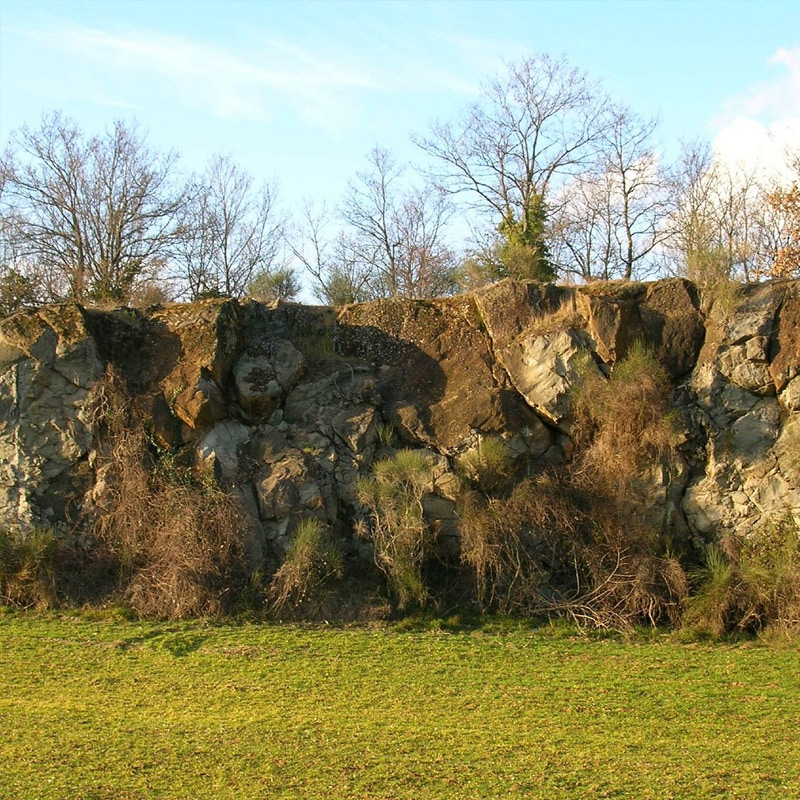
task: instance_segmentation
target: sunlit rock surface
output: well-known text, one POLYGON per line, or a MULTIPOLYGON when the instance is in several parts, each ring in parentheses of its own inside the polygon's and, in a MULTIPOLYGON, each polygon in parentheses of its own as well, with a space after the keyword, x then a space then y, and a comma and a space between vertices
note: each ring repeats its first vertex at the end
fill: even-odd
POLYGON ((569 437, 573 387, 587 370, 608 376, 635 340, 646 342, 675 383, 674 401, 684 423, 681 470, 655 477, 654 515, 689 535, 708 540, 731 529, 747 536, 764 523, 792 513, 800 522, 800 282, 780 281, 744 287, 733 301, 715 305, 687 281, 675 279, 648 284, 602 284, 568 287, 506 281, 457 297, 425 301, 387 300, 336 309, 217 300, 139 310, 96 310, 68 304, 23 311, 0 321, 0 524, 15 529, 46 525, 65 535, 79 531, 103 510, 107 465, 101 457, 105 386, 109 367, 119 376, 153 448, 169 451, 239 494, 263 543, 280 545, 297 518, 314 515, 333 528, 347 528, 357 505, 356 481, 392 446, 425 448, 438 455, 437 477, 423 505, 430 520, 447 538, 457 536, 455 458, 485 436, 502 436, 515 457, 529 460, 531 471, 573 456, 569 437))

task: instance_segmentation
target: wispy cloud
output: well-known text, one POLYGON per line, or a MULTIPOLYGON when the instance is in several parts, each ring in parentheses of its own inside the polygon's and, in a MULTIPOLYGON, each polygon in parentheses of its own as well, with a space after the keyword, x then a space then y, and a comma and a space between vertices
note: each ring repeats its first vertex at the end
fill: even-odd
POLYGON ((476 68, 478 73, 485 77, 489 77, 502 70, 507 62, 515 60, 530 52, 530 48, 525 47, 518 42, 490 37, 480 37, 451 32, 442 32, 437 35, 441 42, 451 47, 476 68))
MULTIPOLYGON (((470 96, 478 91, 477 81, 460 69, 443 65, 424 41, 411 53, 406 43, 393 41, 389 33, 372 52, 351 53, 345 46, 330 45, 316 52, 286 40, 255 35, 238 50, 207 41, 141 29, 109 30, 54 21, 41 28, 12 31, 39 46, 68 57, 73 64, 93 65, 95 102, 106 106, 110 96, 120 108, 141 106, 141 93, 164 92, 175 104, 201 109, 217 117, 232 120, 263 120, 289 110, 305 121, 337 137, 356 123, 361 105, 372 95, 434 90, 470 96)), ((459 43, 452 42, 453 50, 458 50, 459 43)))
MULTIPOLYGON (((65 24, 38 30, 16 31, 47 49, 65 53, 78 60, 102 65, 103 73, 111 80, 114 73, 124 73, 129 83, 132 75, 172 94, 176 103, 206 109, 213 115, 228 119, 262 119, 270 115, 275 104, 288 104, 303 116, 312 118, 325 128, 340 128, 348 94, 382 88, 368 72, 356 65, 318 57, 285 43, 269 40, 250 52, 239 53, 204 41, 140 30, 117 32, 65 24)), ((119 103, 133 105, 137 103, 120 98, 119 103)))

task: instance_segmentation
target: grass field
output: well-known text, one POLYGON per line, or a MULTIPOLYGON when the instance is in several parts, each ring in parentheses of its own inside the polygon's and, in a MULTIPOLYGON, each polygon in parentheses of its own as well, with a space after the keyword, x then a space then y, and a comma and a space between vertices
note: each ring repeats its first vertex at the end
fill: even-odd
POLYGON ((166 623, 8 614, 0 617, 0 797, 4 800, 127 800, 149 798, 333 798, 408 799, 450 798, 772 798, 786 800, 800 797, 800 652, 791 646, 683 644, 667 637, 648 640, 588 639, 544 629, 463 630, 455 632, 303 628, 252 624, 166 623))

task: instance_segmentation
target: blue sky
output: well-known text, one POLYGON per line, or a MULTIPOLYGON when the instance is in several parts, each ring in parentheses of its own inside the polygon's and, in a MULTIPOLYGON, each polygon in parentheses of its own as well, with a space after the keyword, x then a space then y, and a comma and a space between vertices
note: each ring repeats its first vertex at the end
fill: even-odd
POLYGON ((91 133, 102 129, 116 118, 137 119, 158 148, 177 148, 187 169, 200 168, 213 152, 227 153, 261 179, 277 177, 284 202, 291 207, 305 197, 336 203, 352 173, 364 166, 364 156, 375 143, 393 149, 402 160, 419 158, 409 136, 437 118, 451 118, 478 96, 480 84, 502 67, 503 62, 536 50, 563 55, 640 114, 660 116, 660 136, 666 153, 675 152, 679 138, 703 137, 742 152, 752 152, 770 129, 800 131, 800 3, 795 0, 764 2, 646 2, 569 2, 392 2, 308 2, 96 0, 92 2, 4 0, 0 9, 0 142, 5 147, 11 131, 24 124, 35 125, 44 110, 60 109, 91 133))

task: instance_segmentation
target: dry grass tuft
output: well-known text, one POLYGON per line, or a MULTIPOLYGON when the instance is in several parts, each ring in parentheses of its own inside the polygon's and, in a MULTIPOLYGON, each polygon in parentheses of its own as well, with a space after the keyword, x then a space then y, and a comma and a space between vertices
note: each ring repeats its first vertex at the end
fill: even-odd
POLYGON ((279 614, 286 610, 313 612, 321 603, 321 588, 333 578, 341 578, 343 571, 343 563, 341 551, 325 533, 322 523, 317 518, 308 518, 300 521, 295 530, 284 561, 273 577, 267 595, 272 612, 279 614))
POLYGON ((0 603, 7 604, 21 608, 34 608, 41 610, 53 607, 57 603, 54 561, 56 557, 57 544, 52 531, 45 529, 34 529, 27 532, 14 534, 0 530, 0 603))

